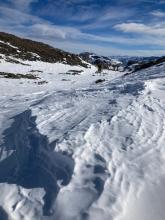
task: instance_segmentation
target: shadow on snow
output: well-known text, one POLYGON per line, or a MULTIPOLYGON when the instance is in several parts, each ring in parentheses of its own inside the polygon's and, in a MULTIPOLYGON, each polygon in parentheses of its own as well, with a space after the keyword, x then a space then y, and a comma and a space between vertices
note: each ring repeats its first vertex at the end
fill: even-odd
POLYGON ((7 151, 13 150, 12 154, 2 161, 0 163, 0 183, 16 184, 23 187, 28 189, 37 188, 44 188, 45 191, 43 211, 43 215, 51 215, 53 212, 52 207, 55 201, 57 196, 60 189, 57 183, 59 179, 63 185, 67 185, 70 181, 73 173, 74 166, 74 162, 72 158, 59 152, 54 152, 54 150, 49 143, 47 137, 41 134, 37 128, 36 123, 36 117, 32 117, 31 110, 28 110, 14 117, 14 121, 10 127, 4 131, 4 144, 0 147, 7 151))

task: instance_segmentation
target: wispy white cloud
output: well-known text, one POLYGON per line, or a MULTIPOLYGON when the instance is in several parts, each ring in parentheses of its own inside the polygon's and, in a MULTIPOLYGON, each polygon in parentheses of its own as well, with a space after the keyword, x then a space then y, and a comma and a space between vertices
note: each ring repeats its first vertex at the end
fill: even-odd
POLYGON ((158 10, 154 10, 156 11, 152 11, 151 14, 152 15, 156 16, 154 17, 164 18, 165 16, 165 12, 158 10))
POLYGON ((30 14, 26 12, 23 12, 17 9, 13 8, 6 7, 4 6, 0 6, 0 23, 4 23, 4 24, 12 26, 13 25, 27 24, 26 25, 29 23, 37 23, 45 21, 46 23, 46 21, 36 16, 30 14))
POLYGON ((36 2, 40 0, 9 0, 7 4, 4 3, 4 5, 8 6, 8 7, 17 9, 23 11, 29 11, 30 9, 31 4, 36 2))
POLYGON ((68 39, 75 39, 81 36, 82 34, 83 33, 79 30, 75 28, 62 26, 58 26, 53 24, 43 23, 39 23, 41 24, 35 24, 30 27, 33 34, 36 34, 46 38, 48 37, 49 38, 59 39, 63 40, 68 39))
MULTIPOLYGON (((165 55, 165 49, 160 50, 160 49, 151 50, 143 49, 144 50, 136 49, 121 49, 114 47, 111 45, 102 46, 98 44, 88 44, 79 42, 75 42, 65 41, 64 42, 58 41, 45 40, 45 43, 47 43, 54 46, 55 47, 59 47, 62 49, 76 53, 83 52, 87 52, 85 51, 96 53, 102 55, 108 56, 113 55, 120 55, 125 56, 123 55, 134 56, 161 56, 165 55)), ((41 40, 38 38, 36 38, 36 40, 41 40)))
POLYGON ((147 35, 154 36, 152 35, 157 36, 165 36, 165 26, 155 25, 149 26, 151 25, 147 25, 140 23, 120 23, 122 24, 118 24, 113 27, 116 29, 122 31, 126 33, 134 33, 147 35))
POLYGON ((79 41, 84 40, 92 42, 98 43, 102 42, 111 44, 128 45, 157 45, 161 46, 164 45, 164 38, 158 38, 156 39, 152 37, 147 37, 139 38, 134 38, 119 36, 102 36, 94 34, 90 34, 82 31, 80 29, 66 26, 63 26, 55 25, 51 23, 37 17, 21 13, 22 19, 20 22, 20 24, 16 23, 15 29, 21 28, 21 31, 29 35, 29 32, 31 37, 39 37, 43 39, 59 40, 64 41, 64 40, 71 41, 79 41), (27 27, 24 23, 25 20, 31 22, 31 24, 27 27))

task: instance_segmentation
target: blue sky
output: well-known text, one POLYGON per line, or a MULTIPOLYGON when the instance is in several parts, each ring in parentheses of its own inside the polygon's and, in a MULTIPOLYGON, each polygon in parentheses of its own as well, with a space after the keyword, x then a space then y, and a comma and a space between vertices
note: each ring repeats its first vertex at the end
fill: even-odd
POLYGON ((0 30, 36 40, 48 43, 58 48, 77 53, 84 51, 93 52, 104 55, 135 55, 142 56, 165 55, 165 0, 0 0, 0 30))

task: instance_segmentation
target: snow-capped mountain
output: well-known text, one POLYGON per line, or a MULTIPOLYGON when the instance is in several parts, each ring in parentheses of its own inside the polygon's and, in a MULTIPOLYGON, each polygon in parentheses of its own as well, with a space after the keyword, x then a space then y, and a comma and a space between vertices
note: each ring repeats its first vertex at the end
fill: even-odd
MULTIPOLYGON (((165 151, 165 99, 164 95, 165 89, 165 62, 164 57, 142 67, 134 72, 127 72, 113 71, 108 68, 98 74, 96 66, 91 64, 98 58, 92 55, 89 60, 84 61, 76 55, 72 55, 39 43, 31 41, 16 38, 19 42, 5 39, 1 37, 0 48, 0 174, 0 220, 140 220, 165 220, 164 207, 165 197, 164 193, 165 151), (59 52, 63 58, 55 57, 59 52), (46 51, 42 51, 42 47, 46 47, 46 51)), ((113 62, 104 57, 103 61, 113 62)))

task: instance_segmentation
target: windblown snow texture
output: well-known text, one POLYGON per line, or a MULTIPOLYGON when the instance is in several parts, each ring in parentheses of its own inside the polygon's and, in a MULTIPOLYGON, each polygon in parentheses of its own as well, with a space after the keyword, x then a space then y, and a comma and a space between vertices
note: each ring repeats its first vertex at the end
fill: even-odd
POLYGON ((44 188, 45 190, 43 213, 45 215, 51 214, 52 210, 51 210, 53 202, 55 201, 57 196, 60 189, 57 183, 58 180, 61 180, 61 184, 65 185, 69 184, 73 171, 74 165, 74 161, 69 157, 59 152, 53 152, 53 150, 49 144, 46 136, 40 134, 37 128, 35 123, 36 117, 31 117, 31 110, 28 110, 14 117, 14 121, 11 127, 4 131, 4 146, 0 146, 5 151, 13 150, 13 153, 6 159, 0 162, 0 182, 3 183, 15 184, 23 187, 28 189, 37 188, 44 188))

